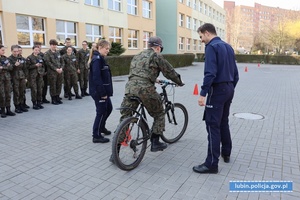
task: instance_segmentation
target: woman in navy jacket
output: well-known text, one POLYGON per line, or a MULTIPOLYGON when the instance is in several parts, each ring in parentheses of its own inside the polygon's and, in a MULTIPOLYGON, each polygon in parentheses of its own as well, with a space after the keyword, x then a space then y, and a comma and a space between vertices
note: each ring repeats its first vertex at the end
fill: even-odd
POLYGON ((96 107, 96 115, 93 127, 93 143, 105 143, 109 142, 109 139, 102 136, 101 133, 108 135, 112 133, 105 128, 106 121, 112 111, 112 104, 110 98, 113 94, 112 78, 110 68, 106 63, 104 57, 109 53, 110 45, 108 41, 104 40, 100 40, 97 44, 96 48, 97 50, 92 52, 93 54, 90 65, 89 82, 89 92, 92 98, 94 99, 96 107))

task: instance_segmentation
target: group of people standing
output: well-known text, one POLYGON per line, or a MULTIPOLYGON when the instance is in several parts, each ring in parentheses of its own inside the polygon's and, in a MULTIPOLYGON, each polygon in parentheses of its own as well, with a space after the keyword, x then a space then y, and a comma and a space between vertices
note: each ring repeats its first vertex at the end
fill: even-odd
POLYGON ((85 96, 90 96, 87 91, 88 85, 88 78, 89 68, 88 63, 91 58, 91 53, 87 41, 82 41, 82 48, 77 51, 71 44, 71 38, 66 38, 64 47, 60 51, 57 47, 58 43, 54 38, 49 41, 50 49, 43 53, 41 51, 41 43, 35 42, 32 48, 33 53, 26 58, 22 57, 22 48, 18 45, 11 45, 11 55, 8 57, 5 56, 5 47, 0 44, 0 99, 1 117, 4 118, 7 116, 14 116, 18 113, 27 112, 29 107, 26 103, 26 87, 28 86, 31 91, 32 108, 35 110, 43 109, 42 103, 50 103, 46 98, 48 88, 48 84, 50 88, 51 103, 56 105, 63 104, 61 96, 62 85, 64 85, 64 97, 72 101, 72 95, 77 99, 81 99, 85 96), (15 108, 15 113, 11 109, 11 93, 13 90, 13 101, 15 108), (79 96, 78 80, 81 93, 79 96), (71 92, 72 87, 75 94, 71 92))

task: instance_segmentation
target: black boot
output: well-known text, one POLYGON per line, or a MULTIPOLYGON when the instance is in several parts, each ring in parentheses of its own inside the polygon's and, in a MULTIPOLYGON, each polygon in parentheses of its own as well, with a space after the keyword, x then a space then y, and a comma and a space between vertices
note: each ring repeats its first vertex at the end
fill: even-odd
POLYGON ((39 110, 39 106, 38 106, 36 101, 32 101, 33 105, 33 109, 35 110, 39 110))
POLYGON ((49 103, 51 102, 47 100, 46 97, 43 97, 42 103, 49 103))
POLYGON ((28 112, 28 110, 24 104, 20 104, 20 110, 23 112, 28 112))
POLYGON ((78 91, 75 96, 76 99, 82 99, 82 98, 78 93, 78 91))
POLYGON ((25 100, 23 104, 22 104, 24 108, 29 109, 27 108, 31 108, 26 104, 25 100))
POLYGON ((68 95, 68 100, 72 100, 72 98, 71 91, 68 95))
POLYGON ((1 118, 6 118, 6 116, 5 107, 1 107, 1 118))
POLYGON ((81 97, 84 97, 85 96, 84 92, 84 89, 82 87, 81 90, 81 97))
POLYGON ((21 109, 20 110, 20 105, 15 105, 15 112, 18 113, 23 113, 21 109))
POLYGON ((151 138, 151 152, 154 152, 161 151, 167 148, 167 144, 165 143, 161 143, 159 140, 160 136, 159 138, 159 135, 152 133, 151 138))
POLYGON ((10 106, 9 106, 7 107, 6 108, 7 112, 6 113, 7 116, 13 116, 17 115, 10 110, 10 106))
POLYGON ((60 97, 59 96, 58 94, 56 97, 56 100, 58 104, 63 104, 63 102, 62 102, 60 97))
POLYGON ((85 96, 89 96, 89 94, 86 90, 88 89, 86 88, 85 87, 84 92, 85 96))
POLYGON ((51 103, 54 105, 58 105, 59 103, 58 104, 56 96, 52 96, 51 99, 51 103))
POLYGON ((40 104, 42 104, 42 101, 37 101, 37 107, 38 105, 39 109, 43 109, 44 107, 40 104))

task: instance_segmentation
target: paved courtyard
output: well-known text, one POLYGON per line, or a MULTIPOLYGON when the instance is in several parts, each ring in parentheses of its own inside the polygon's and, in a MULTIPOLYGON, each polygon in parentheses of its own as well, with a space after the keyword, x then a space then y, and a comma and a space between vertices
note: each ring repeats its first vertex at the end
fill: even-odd
MULTIPOLYGON (((192 94, 196 83, 200 88, 203 76, 203 63, 193 63, 192 66, 175 69, 181 74, 186 85, 181 88, 176 88, 175 101, 183 103, 189 112, 189 123, 186 133, 180 141, 170 145, 165 151, 153 153, 148 149, 142 162, 137 168, 129 172, 124 172, 108 161, 111 151, 111 143, 101 144, 92 143, 91 130, 95 114, 95 107, 91 97, 85 97, 81 100, 63 100, 63 105, 46 104, 44 109, 36 111, 31 108, 28 113, 19 114, 14 117, 0 118, 0 199, 26 200, 30 199, 39 200, 48 199, 67 200, 132 199, 161 199, 165 200, 170 199, 221 200, 286 199, 291 200, 300 198, 300 135, 300 66, 266 65, 248 64, 238 63, 240 78, 231 109, 230 122, 233 144, 233 149, 230 163, 225 163, 220 159, 218 174, 197 174, 192 171, 192 167, 203 162, 206 156, 207 142, 207 135, 202 117, 204 108, 197 105, 198 97, 192 94), (234 180, 253 181, 293 181, 293 192, 288 193, 270 192, 253 193, 245 192, 229 192, 229 182, 234 180), (264 119, 260 120, 244 119, 234 117, 233 113, 253 113, 263 115, 264 119)), ((121 103, 127 76, 114 77, 114 95, 112 99, 114 109, 107 123, 107 128, 112 131, 116 128, 120 116, 119 111, 115 110, 121 103)), ((30 92, 27 90, 27 104, 32 105, 30 101, 30 92)))

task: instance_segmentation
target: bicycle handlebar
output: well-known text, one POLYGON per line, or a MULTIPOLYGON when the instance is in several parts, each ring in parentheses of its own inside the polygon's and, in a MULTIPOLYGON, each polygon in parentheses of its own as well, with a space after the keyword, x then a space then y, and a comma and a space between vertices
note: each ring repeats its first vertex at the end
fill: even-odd
MULTIPOLYGON (((170 85, 175 86, 179 86, 179 85, 173 82, 171 82, 167 80, 159 80, 159 84, 160 84, 164 86, 170 85)), ((183 83, 183 85, 184 85, 184 84, 183 83)))

